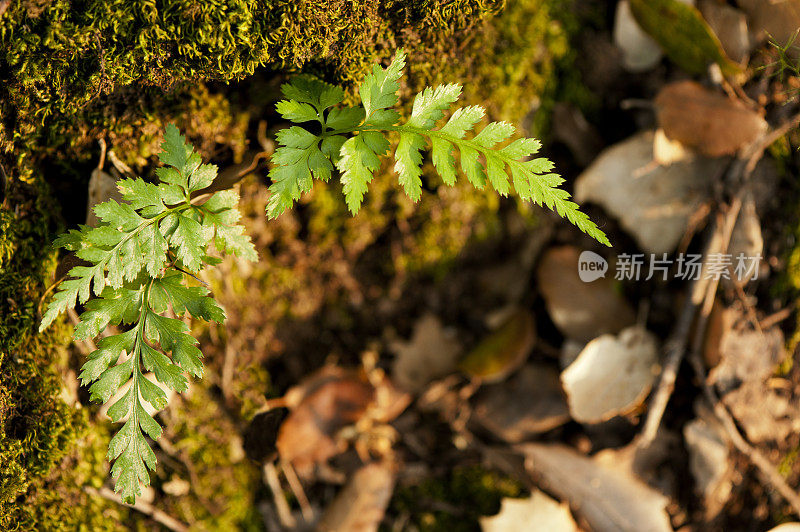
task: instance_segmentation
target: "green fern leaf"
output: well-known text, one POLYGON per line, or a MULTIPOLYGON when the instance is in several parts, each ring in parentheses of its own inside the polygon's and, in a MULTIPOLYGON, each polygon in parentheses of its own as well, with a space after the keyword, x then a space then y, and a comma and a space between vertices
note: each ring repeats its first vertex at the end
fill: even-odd
MULTIPOLYGON (((207 198, 192 200, 191 193, 208 187, 216 177, 218 167, 205 163, 173 125, 166 130, 160 161, 172 166, 158 169, 159 183, 154 184, 138 179, 125 179, 118 183, 123 201, 110 200, 94 207, 101 225, 94 228, 83 226, 56 239, 55 244, 72 251, 89 264, 73 267, 49 304, 40 325, 41 331, 63 312, 81 303, 86 304, 75 331, 75 338, 93 338, 114 325, 126 330, 100 339, 82 368, 80 379, 89 389, 92 401, 107 402, 116 394, 119 398, 108 408, 109 418, 125 424, 110 442, 108 458, 115 461, 111 471, 117 490, 126 502, 134 502, 157 462, 145 436, 155 439, 161 435, 161 427, 145 407, 159 409, 167 406, 164 390, 148 379, 153 378, 162 386, 180 392, 189 388, 185 372, 197 377, 203 374, 202 355, 184 320, 162 315, 169 311, 179 317, 187 313, 197 319, 222 322, 226 315, 204 287, 186 286, 182 268, 195 272, 215 260, 208 256, 208 247, 213 239, 219 252, 231 252, 251 261, 257 258, 255 249, 239 223, 238 194, 234 191, 215 192, 207 198), (93 293, 99 297, 89 300, 93 293)), ((325 165, 332 166, 326 157, 325 165)))
MULTIPOLYGON (((326 180, 330 177, 329 168, 322 163, 324 157, 339 170, 346 202, 350 211, 355 214, 362 203, 373 175, 380 166, 379 156, 385 152, 390 139, 396 141, 394 169, 406 194, 415 202, 421 197, 423 152, 430 145, 432 164, 446 185, 454 186, 458 175, 455 152, 459 153, 461 171, 473 186, 481 190, 488 182, 498 194, 505 196, 514 191, 520 198, 548 207, 600 242, 610 245, 606 236, 569 198, 569 194, 559 187, 564 181, 552 172, 552 163, 544 158, 526 160, 542 146, 537 140, 524 138, 513 140, 514 126, 504 122, 491 122, 476 133, 473 128, 484 118, 485 110, 479 106, 458 107, 440 128, 436 128, 462 93, 460 84, 447 84, 425 89, 415 97, 409 119, 403 124, 395 107, 406 56, 401 49, 387 68, 376 65, 358 89, 362 106, 334 108, 328 111, 320 133, 314 133, 296 125, 280 132, 277 137, 280 145, 272 160, 270 198, 267 208, 268 217, 273 218, 288 208, 312 187, 312 177, 326 180)), ((278 109, 290 122, 311 117, 310 110, 301 104, 316 105, 329 85, 304 77, 284 87, 284 93, 290 100, 278 103, 278 109)))

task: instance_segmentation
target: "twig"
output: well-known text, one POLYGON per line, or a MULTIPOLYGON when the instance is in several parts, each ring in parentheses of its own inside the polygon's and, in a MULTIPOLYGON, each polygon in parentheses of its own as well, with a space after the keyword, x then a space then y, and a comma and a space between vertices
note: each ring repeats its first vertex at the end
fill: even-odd
POLYGON ((760 320, 759 324, 762 330, 767 329, 781 322, 786 319, 792 315, 796 308, 796 303, 790 306, 774 313, 760 320))
MULTIPOLYGON (((690 289, 690 295, 685 301, 676 326, 666 345, 666 353, 659 383, 648 407, 648 413, 638 444, 643 448, 648 447, 655 438, 667 405, 672 394, 680 365, 685 353, 694 320, 702 306, 702 313, 706 320, 712 309, 703 304, 709 293, 715 293, 719 282, 718 279, 704 279, 705 268, 701 268, 700 278, 693 280, 690 289)), ((725 215, 716 217, 713 233, 703 252, 704 262, 712 254, 726 252, 741 206, 741 196, 737 195, 725 215)))
POLYGON ((189 526, 156 508, 151 504, 140 500, 133 504, 128 504, 121 501, 118 494, 106 487, 102 487, 98 490, 92 487, 88 486, 83 489, 88 494, 101 497, 135 510, 149 517, 166 528, 175 532, 189 532, 189 526))
POLYGON ((263 467, 263 474, 265 482, 272 492, 277 512, 282 525, 288 529, 296 528, 297 523, 285 498, 283 492, 275 465, 271 461, 266 461, 263 467))
POLYGON ((289 461, 281 461, 281 468, 288 483, 300 506, 303 517, 308 523, 312 523, 314 519, 314 513, 300 481, 293 467, 289 461))

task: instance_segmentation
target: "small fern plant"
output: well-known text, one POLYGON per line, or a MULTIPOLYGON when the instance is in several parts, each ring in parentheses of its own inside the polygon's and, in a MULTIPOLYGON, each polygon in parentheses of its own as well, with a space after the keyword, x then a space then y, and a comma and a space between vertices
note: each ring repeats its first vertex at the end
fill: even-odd
MULTIPOLYGON (((82 226, 57 238, 54 245, 74 252, 86 264, 73 267, 59 286, 40 323, 41 332, 62 313, 83 303, 84 310, 74 332, 75 339, 90 339, 103 335, 79 373, 83 385, 90 385, 91 400, 108 404, 111 421, 125 423, 108 444, 116 490, 125 502, 134 503, 157 461, 145 435, 156 441, 163 431, 151 413, 166 406, 167 398, 162 386, 181 393, 188 388, 187 374, 202 377, 202 356, 183 316, 222 323, 226 315, 204 287, 192 281, 206 267, 221 260, 208 254, 212 242, 219 253, 231 253, 248 260, 257 260, 257 253, 239 221, 238 194, 233 190, 201 194, 216 178, 217 166, 205 164, 172 123, 167 127, 159 159, 164 166, 155 170, 160 182, 150 183, 138 178, 118 181, 122 201, 109 200, 93 207, 99 221, 98 227, 82 226), (120 327, 118 334, 108 334, 108 326, 120 327)), ((501 195, 507 195, 513 187, 521 198, 548 206, 602 243, 610 245, 605 235, 558 186, 564 181, 551 171, 553 164, 545 158, 528 159, 541 147, 537 140, 522 138, 500 147, 514 133, 514 126, 504 122, 492 122, 470 138, 466 138, 486 112, 478 105, 457 109, 440 129, 434 128, 462 92, 459 84, 449 84, 427 89, 415 97, 410 119, 401 124, 395 105, 406 54, 400 50, 386 70, 376 65, 359 89, 362 105, 342 106, 343 90, 308 76, 297 77, 281 88, 287 99, 276 104, 280 114, 296 124, 277 133, 280 146, 273 155, 267 217, 276 217, 312 188, 312 178, 328 181, 338 168, 346 202, 353 215, 358 211, 373 175, 391 144, 387 135, 399 135, 394 164, 405 193, 414 201, 421 197, 422 152, 429 138, 433 163, 446 185, 456 182, 455 148, 459 152, 462 171, 473 185, 482 189, 487 182, 501 195), (316 133, 307 124, 317 122, 316 133)))
POLYGON ((344 98, 344 90, 307 76, 299 76, 281 88, 286 99, 277 103, 277 110, 285 119, 298 124, 314 124, 314 129, 298 125, 281 130, 277 135, 279 146, 272 158, 270 197, 267 207, 268 218, 276 218, 312 187, 312 177, 326 181, 331 178, 334 167, 339 170, 345 199, 351 213, 357 213, 374 173, 380 166, 380 156, 388 154, 393 136, 398 138, 394 154, 394 168, 405 193, 415 202, 421 197, 423 153, 429 139, 433 165, 446 185, 454 186, 457 176, 454 148, 458 150, 461 168, 470 183, 480 190, 488 183, 502 196, 508 196, 511 186, 522 199, 545 205, 598 241, 610 246, 608 238, 570 198, 569 193, 559 187, 565 180, 551 171, 554 165, 546 158, 528 159, 542 147, 537 139, 521 138, 506 144, 516 129, 508 122, 491 122, 476 134, 467 137, 486 114, 483 107, 471 106, 456 109, 442 127, 436 128, 446 112, 460 97, 462 86, 456 83, 427 88, 415 97, 410 118, 401 124, 401 114, 391 107, 397 106, 399 83, 407 55, 400 49, 386 70, 377 64, 359 87, 361 106, 339 106, 344 98))
POLYGON ((217 175, 217 166, 201 163, 201 159, 173 124, 167 127, 160 160, 165 166, 156 170, 161 183, 153 184, 140 179, 125 179, 117 182, 123 201, 108 200, 93 207, 100 222, 97 227, 82 226, 59 237, 54 244, 73 252, 88 264, 73 267, 50 303, 40 324, 41 332, 61 313, 81 303, 87 303, 74 332, 75 339, 92 339, 111 326, 123 325, 128 330, 101 338, 79 373, 83 385, 90 384, 91 400, 105 403, 115 397, 107 412, 112 421, 125 423, 109 443, 108 458, 115 461, 111 474, 124 501, 134 503, 141 484, 149 485, 148 468, 153 470, 157 460, 144 435, 156 440, 163 430, 148 411, 147 403, 155 410, 164 408, 168 400, 165 391, 144 374, 149 371, 163 387, 181 392, 189 388, 186 374, 202 377, 201 353, 182 316, 187 313, 195 318, 222 323, 226 315, 204 287, 186 284, 206 265, 218 263, 220 259, 207 255, 212 240, 218 251, 232 253, 248 260, 257 260, 257 253, 239 221, 238 192, 227 190, 193 198, 193 194, 209 186, 217 175), (98 297, 87 302, 92 294, 98 297))

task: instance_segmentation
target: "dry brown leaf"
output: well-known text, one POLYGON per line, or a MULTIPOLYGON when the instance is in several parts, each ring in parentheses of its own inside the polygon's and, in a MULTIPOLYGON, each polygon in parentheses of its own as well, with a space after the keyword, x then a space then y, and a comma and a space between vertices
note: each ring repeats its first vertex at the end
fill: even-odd
POLYGON ((644 131, 607 149, 577 178, 574 195, 579 203, 594 202, 604 207, 608 212, 619 220, 621 226, 632 235, 645 252, 658 254, 672 252, 688 229, 690 219, 701 205, 708 200, 712 184, 718 177, 726 164, 724 160, 707 158, 699 156, 687 161, 674 162, 668 166, 660 166, 654 160, 654 132, 644 131))
POLYGON ((756 112, 722 94, 712 91, 693 81, 680 81, 666 85, 659 93, 655 100, 658 121, 668 137, 696 150, 700 153, 712 157, 731 155, 760 136, 767 128, 767 122, 756 112))
POLYGON ((482 532, 526 532, 535 531, 558 532, 577 532, 578 528, 567 505, 556 501, 538 490, 534 490, 531 496, 525 499, 507 498, 502 499, 500 512, 493 516, 480 518, 482 532))
POLYGON ((533 435, 553 429, 569 420, 569 412, 557 371, 552 367, 541 364, 530 364, 523 367, 505 382, 483 387, 477 394, 473 415, 475 420, 485 428, 509 443, 518 443, 533 435))
POLYGON ((549 445, 529 443, 515 447, 526 456, 525 469, 549 491, 568 502, 575 512, 585 519, 594 532, 659 532, 672 530, 669 517, 665 510, 667 498, 634 477, 621 471, 609 469, 563 445, 549 445))
POLYGON ((658 353, 656 340, 654 336, 640 327, 631 327, 620 332, 619 336, 603 335, 588 343, 576 360, 561 373, 561 381, 567 394, 570 411, 575 420, 581 422, 594 423, 608 420, 617 415, 628 413, 641 405, 648 393, 655 377, 658 353))
POLYGON ((714 0, 701 0, 699 8, 704 18, 719 39, 726 54, 735 62, 743 64, 750 52, 751 44, 746 15, 741 11, 729 5, 720 3, 714 0))
POLYGON ((461 353, 461 346, 457 339, 455 331, 445 328, 437 316, 429 313, 419 318, 415 324, 411 339, 407 342, 399 341, 393 343, 389 348, 397 354, 392 366, 392 376, 397 385, 410 392, 416 393, 421 391, 432 381, 455 371, 457 364, 457 360, 461 353))
POLYGON ((357 470, 345 486, 325 510, 316 529, 321 532, 367 532, 376 531, 382 519, 394 489, 395 479, 395 474, 390 464, 382 462, 368 464, 357 470))
POLYGON ((635 322, 634 312, 629 305, 615 289, 613 280, 609 278, 600 278, 588 283, 583 282, 578 274, 580 250, 572 246, 562 246, 548 249, 544 254, 537 270, 538 287, 544 298, 548 312, 553 322, 566 337, 582 342, 587 342, 604 333, 615 333, 635 322))
POLYGON ((780 45, 785 45, 800 26, 800 0, 736 0, 740 7, 748 15, 751 31, 755 34, 755 38, 759 40, 766 39, 769 34, 780 45))
POLYGON ((346 443, 338 440, 335 436, 344 427, 355 424, 363 416, 374 399, 375 391, 371 384, 362 378, 355 372, 349 372, 340 376, 327 378, 311 387, 307 393, 290 413, 279 429, 276 446, 281 458, 290 462, 301 476, 309 476, 313 471, 315 465, 322 464, 346 448, 346 443))
POLYGON ((524 363, 535 343, 536 337, 535 323, 532 315, 527 309, 518 308, 494 331, 487 336, 460 361, 458 366, 461 371, 474 378, 480 379, 484 382, 497 382, 503 379, 524 363))
POLYGON ((722 400, 738 423, 743 428, 748 440, 753 443, 772 441, 782 442, 792 434, 800 431, 800 407, 792 396, 789 390, 770 387, 766 382, 751 381, 743 384, 738 388, 724 395, 722 400))
POLYGON ((721 333, 718 350, 720 363, 709 372, 709 382, 716 385, 723 394, 733 388, 740 382, 754 382, 760 384, 773 373, 775 366, 784 360, 785 355, 783 334, 777 326, 761 331, 755 330, 749 322, 748 317, 741 310, 732 308, 725 311, 726 316, 722 320, 727 329, 721 333))

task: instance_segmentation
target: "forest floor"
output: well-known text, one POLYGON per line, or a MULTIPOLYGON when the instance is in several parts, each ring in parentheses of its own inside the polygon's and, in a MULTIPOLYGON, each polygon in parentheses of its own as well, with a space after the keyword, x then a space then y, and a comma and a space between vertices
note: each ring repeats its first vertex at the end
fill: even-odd
MULTIPOLYGON (((702 12, 718 34, 727 54, 768 67, 729 85, 711 68, 693 76, 621 28, 635 23, 621 15, 604 30, 587 30, 580 38, 576 67, 595 100, 583 110, 564 103, 555 106, 551 136, 544 149, 573 193, 614 244, 605 249, 547 211, 502 200, 496 226, 479 235, 453 221, 455 235, 469 244, 454 257, 415 264, 414 224, 394 226, 368 236, 369 227, 351 226, 347 242, 327 241, 319 230, 326 217, 305 204, 269 226, 262 216, 267 194, 262 177, 248 176, 240 184, 247 229, 266 259, 254 267, 228 260, 205 278, 229 314, 225 325, 197 329, 208 366, 207 384, 195 385, 164 412, 165 437, 156 444, 160 478, 135 509, 160 526, 180 530, 190 524, 194 510, 180 501, 190 496, 210 514, 221 512, 213 489, 197 485, 216 470, 229 498, 254 509, 266 529, 381 530, 767 530, 783 522, 800 521, 800 377, 796 299, 800 289, 800 189, 797 178, 798 72, 767 65, 798 57, 750 36, 766 28, 781 43, 776 21, 787 13, 707 1, 702 12), (687 272, 687 261, 694 255, 702 268, 687 272), (727 23, 731 17, 745 25, 735 33, 727 23), (200 434, 207 439, 188 444, 181 439, 200 434)), ((427 213, 433 220, 446 218, 453 202, 427 213)), ((434 188, 430 192, 446 199, 449 192, 434 188)), ((320 186, 314 197, 330 193, 320 186)))

